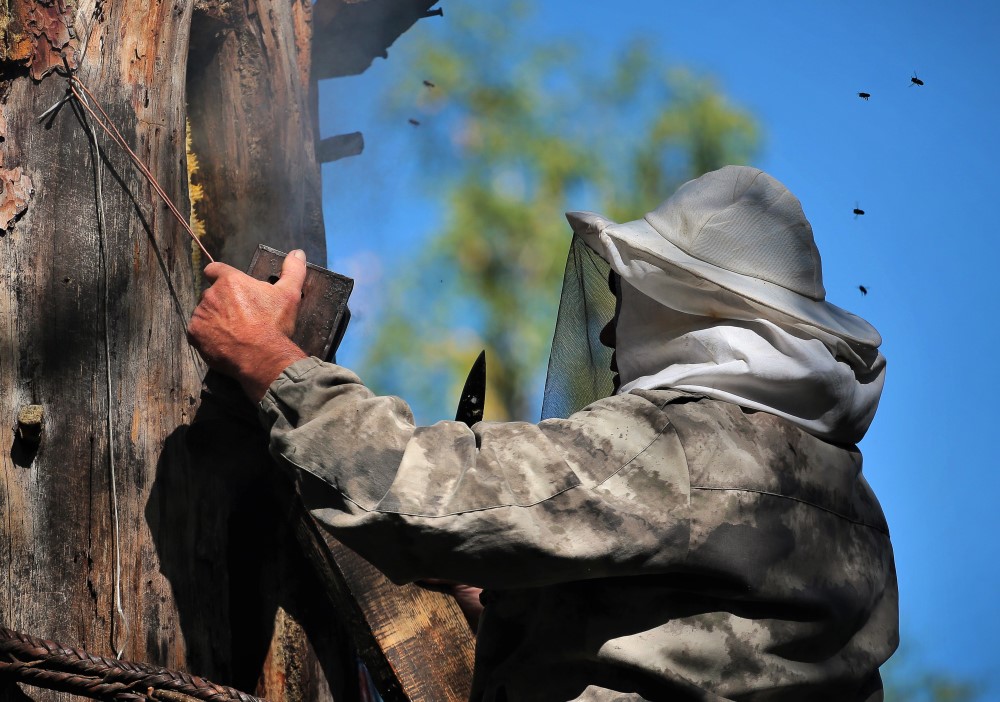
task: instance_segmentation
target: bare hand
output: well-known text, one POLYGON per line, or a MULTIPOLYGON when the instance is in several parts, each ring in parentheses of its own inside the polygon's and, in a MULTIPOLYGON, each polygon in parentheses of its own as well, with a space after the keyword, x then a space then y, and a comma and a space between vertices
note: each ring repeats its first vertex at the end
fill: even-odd
POLYGON ((262 399, 269 386, 288 365, 307 356, 291 339, 306 273, 305 254, 301 251, 294 251, 285 258, 279 280, 273 285, 255 279, 226 264, 212 262, 204 270, 204 276, 213 283, 205 292, 188 325, 188 338, 211 368, 239 381, 248 397, 255 402, 262 399))
POLYGON ((416 583, 428 589, 447 593, 455 599, 473 633, 477 633, 479 620, 484 610, 480 596, 483 588, 441 579, 427 578, 416 583))

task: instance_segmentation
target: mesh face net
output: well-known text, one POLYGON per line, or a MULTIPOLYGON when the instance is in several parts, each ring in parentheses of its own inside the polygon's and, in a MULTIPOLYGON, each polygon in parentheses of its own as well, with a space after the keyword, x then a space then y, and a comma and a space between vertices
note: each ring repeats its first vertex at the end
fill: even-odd
POLYGON ((588 247, 580 237, 574 235, 566 264, 558 313, 548 366, 542 409, 541 418, 566 417, 599 399, 612 395, 614 391, 613 373, 610 367, 613 352, 599 341, 600 332, 615 314, 615 297, 608 284, 609 265, 603 258, 588 247))

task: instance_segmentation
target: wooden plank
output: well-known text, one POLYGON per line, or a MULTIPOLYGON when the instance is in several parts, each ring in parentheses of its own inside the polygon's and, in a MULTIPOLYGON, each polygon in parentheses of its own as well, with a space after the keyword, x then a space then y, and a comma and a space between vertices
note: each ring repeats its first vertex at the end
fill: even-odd
POLYGON ((296 499, 294 503, 285 502, 287 513, 295 525, 296 536, 308 559, 326 587, 326 591, 346 625, 385 702, 466 702, 471 688, 475 641, 464 616, 452 597, 411 584, 396 586, 373 566, 323 530, 296 499))
POLYGON ((340 134, 325 138, 317 143, 316 154, 317 160, 321 163, 330 163, 347 157, 359 155, 364 151, 364 139, 361 132, 353 132, 346 134, 340 134))
MULTIPOLYGON (((275 484, 275 496, 290 523, 294 524, 295 536, 346 625, 386 702, 463 702, 468 699, 471 687, 475 641, 464 616, 452 597, 411 584, 396 586, 372 565, 324 531, 304 508, 301 499, 283 486, 275 484)), ((308 273, 304 299, 296 324, 295 341, 308 353, 323 358, 330 350, 331 329, 340 326, 350 288, 339 275, 312 266, 308 273), (316 300, 328 305, 329 312, 324 318, 316 300), (338 292, 344 297, 334 299, 338 292)), ((261 246, 249 271, 260 280, 271 280, 280 269, 284 254, 261 246)), ((302 475, 299 486, 315 479, 302 475)))
POLYGON ((403 694, 397 699, 415 701, 464 702, 469 699, 473 671, 475 640, 465 618, 452 596, 426 589, 414 584, 395 585, 373 566, 327 533, 321 530, 323 541, 348 590, 365 616, 366 626, 371 632, 371 642, 362 650, 379 689, 389 689, 397 683, 403 694))

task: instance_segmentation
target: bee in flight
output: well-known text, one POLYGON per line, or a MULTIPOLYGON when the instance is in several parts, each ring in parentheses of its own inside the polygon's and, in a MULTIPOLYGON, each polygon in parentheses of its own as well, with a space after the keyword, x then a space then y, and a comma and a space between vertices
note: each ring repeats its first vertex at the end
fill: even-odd
POLYGON ((857 95, 860 98, 866 101, 868 101, 870 97, 870 93, 864 92, 858 92, 857 95))
POLYGON ((910 79, 910 87, 915 86, 913 85, 919 86, 924 86, 924 81, 917 76, 915 71, 913 75, 910 79))
POLYGON ((859 216, 865 215, 865 211, 859 207, 858 203, 856 202, 855 208, 853 209, 853 213, 855 216, 855 220, 859 216))
POLYGON ((863 285, 859 285, 858 288, 862 296, 866 296, 868 293, 868 288, 863 285))

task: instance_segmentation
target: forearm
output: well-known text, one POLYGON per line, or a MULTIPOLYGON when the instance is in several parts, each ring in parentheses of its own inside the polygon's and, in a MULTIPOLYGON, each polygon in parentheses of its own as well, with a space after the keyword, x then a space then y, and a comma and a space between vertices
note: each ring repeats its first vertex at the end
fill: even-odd
POLYGON ((237 373, 234 374, 248 398, 255 401, 260 401, 266 393, 268 388, 280 375, 284 370, 296 362, 309 357, 290 339, 284 336, 277 336, 269 343, 260 345, 253 354, 247 354, 237 373))
POLYGON ((301 360, 287 367, 271 385, 260 404, 263 419, 270 432, 270 450, 278 459, 314 476, 343 494, 345 498, 365 511, 374 510, 392 482, 406 446, 415 429, 409 408, 397 398, 375 396, 354 373, 343 367, 310 358, 301 360))
MULTIPOLYGON (((607 480, 658 439, 665 425, 657 407, 637 399, 633 403, 644 413, 631 418, 629 431, 607 430, 622 426, 621 403, 580 414, 577 418, 543 423, 479 423, 472 429, 459 422, 441 422, 429 427, 415 427, 408 406, 397 398, 374 396, 350 370, 313 359, 294 364, 271 386, 261 406, 270 429, 272 454, 281 462, 303 472, 303 497, 313 515, 338 537, 397 581, 434 577, 493 587, 511 587, 622 573, 644 566, 655 552, 678 547, 686 540, 667 504, 638 510, 627 490, 607 480), (653 519, 664 522, 667 538, 650 526, 653 519)), ((684 459, 663 462, 669 479, 684 485, 684 459)))

